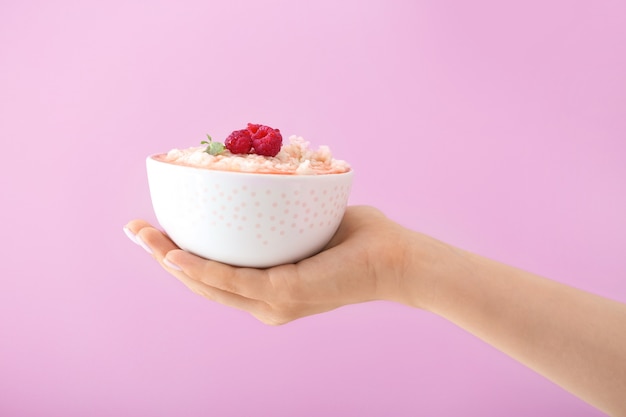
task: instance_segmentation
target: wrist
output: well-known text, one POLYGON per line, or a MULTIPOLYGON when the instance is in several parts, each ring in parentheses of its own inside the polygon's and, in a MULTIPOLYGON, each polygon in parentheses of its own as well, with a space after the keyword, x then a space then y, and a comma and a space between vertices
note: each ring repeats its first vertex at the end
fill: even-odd
POLYGON ((464 271, 470 268, 468 253, 462 250, 426 235, 406 229, 406 238, 402 244, 401 259, 396 270, 396 279, 397 285, 394 301, 413 307, 433 312, 437 309, 438 300, 445 299, 445 294, 440 294, 446 287, 445 283, 458 278, 464 271))

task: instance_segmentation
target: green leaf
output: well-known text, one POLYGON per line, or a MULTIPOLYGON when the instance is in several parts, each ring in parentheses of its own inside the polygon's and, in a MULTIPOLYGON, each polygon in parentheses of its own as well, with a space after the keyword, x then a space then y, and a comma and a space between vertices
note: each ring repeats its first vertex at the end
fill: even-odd
POLYGON ((207 146, 204 152, 208 153, 211 155, 217 155, 223 152, 225 148, 225 147, 222 143, 218 142, 214 142, 209 134, 207 134, 208 141, 201 141, 201 144, 206 144, 207 146))
POLYGON ((216 142, 211 142, 208 146, 206 150, 206 152, 212 155, 217 155, 223 152, 224 150, 224 146, 222 143, 216 142))

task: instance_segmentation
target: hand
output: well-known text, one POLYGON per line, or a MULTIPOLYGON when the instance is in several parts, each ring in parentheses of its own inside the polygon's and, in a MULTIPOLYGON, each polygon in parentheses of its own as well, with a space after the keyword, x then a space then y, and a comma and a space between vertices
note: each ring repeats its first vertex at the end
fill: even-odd
POLYGON ((349 304, 381 299, 397 299, 402 292, 401 285, 405 266, 406 242, 410 232, 388 219, 377 209, 362 206, 348 208, 336 234, 326 247, 318 254, 295 264, 288 264, 266 269, 240 268, 201 258, 179 249, 165 234, 144 221, 135 219, 126 226, 134 239, 152 253, 153 257, 169 272, 195 292, 211 300, 246 311, 266 324, 278 325, 306 316, 324 312, 349 304))
POLYGON ((195 292, 209 299, 247 311, 264 323, 276 325, 350 304, 379 299, 384 299, 426 309, 454 323, 547 377, 571 392, 610 414, 626 416, 626 403, 623 399, 626 386, 626 304, 603 298, 462 250, 419 233, 410 231, 389 220, 379 211, 370 207, 349 207, 337 232, 329 244, 318 254, 295 264, 283 265, 268 269, 238 268, 198 257, 181 250, 162 232, 140 220, 131 221, 125 229, 133 240, 148 250, 163 267, 195 292))

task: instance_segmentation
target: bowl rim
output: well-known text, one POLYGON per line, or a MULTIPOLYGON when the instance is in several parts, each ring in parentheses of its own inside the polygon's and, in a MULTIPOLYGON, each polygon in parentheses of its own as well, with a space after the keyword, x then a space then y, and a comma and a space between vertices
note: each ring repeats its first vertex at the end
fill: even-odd
POLYGON ((155 159, 156 156, 166 155, 167 153, 160 152, 148 155, 146 158, 146 162, 150 161, 154 163, 161 164, 168 166, 178 167, 182 169, 189 169, 204 172, 211 172, 222 173, 226 175, 242 175, 282 178, 294 178, 317 177, 325 177, 350 176, 354 175, 354 170, 352 166, 349 166, 349 170, 344 172, 328 173, 303 173, 305 174, 291 173, 265 172, 251 172, 210 168, 188 165, 155 159))

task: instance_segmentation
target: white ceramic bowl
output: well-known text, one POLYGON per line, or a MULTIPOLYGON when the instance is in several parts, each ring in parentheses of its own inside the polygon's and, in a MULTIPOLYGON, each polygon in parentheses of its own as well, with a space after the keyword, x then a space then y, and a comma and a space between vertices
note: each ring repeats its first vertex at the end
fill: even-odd
POLYGON ((239 266, 262 268, 296 262, 317 253, 328 243, 336 231, 343 217, 351 188, 353 172, 318 175, 296 175, 262 174, 222 171, 183 166, 157 160, 150 156, 147 160, 148 179, 153 207, 158 221, 168 235, 180 248, 205 258, 239 266))

